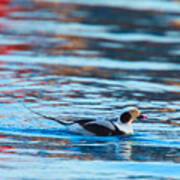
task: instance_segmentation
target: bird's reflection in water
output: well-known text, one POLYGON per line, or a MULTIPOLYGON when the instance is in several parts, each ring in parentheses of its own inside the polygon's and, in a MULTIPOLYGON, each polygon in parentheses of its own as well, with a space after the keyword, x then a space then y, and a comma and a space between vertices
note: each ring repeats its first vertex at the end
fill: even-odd
MULTIPOLYGON (((147 161, 151 160, 159 162, 160 161, 172 161, 179 162, 178 158, 178 148, 168 147, 155 147, 150 144, 145 146, 135 145, 139 138, 133 137, 100 137, 82 136, 70 134, 66 132, 59 133, 58 137, 52 137, 48 135, 47 137, 37 136, 33 134, 23 135, 11 134, 13 135, 5 134, 4 131, 1 135, 1 146, 3 149, 0 153, 1 155, 5 153, 10 153, 18 155, 36 156, 42 157, 53 158, 68 159, 91 160, 102 160, 125 161, 147 161), (9 138, 11 141, 9 142, 9 138)), ((58 131, 51 132, 51 130, 43 131, 44 135, 51 133, 55 135, 58 131)), ((30 130, 34 133, 40 130, 30 130)), ((1 161, 4 159, 0 159, 1 161)))
MULTIPOLYGON (((1 145, 8 148, 3 149, 0 153, 6 153, 9 147, 13 147, 13 151, 9 151, 9 153, 13 153, 21 155, 25 155, 45 157, 54 158, 73 159, 96 160, 129 160, 131 157, 131 141, 124 140, 117 137, 98 137, 82 136, 70 134, 66 134, 66 132, 62 134, 58 137, 42 137, 32 135, 28 136, 24 135, 25 136, 14 134, 11 135, 3 133, 1 133, 1 137, 3 137, 3 142, 1 138, 1 145), (8 138, 12 140, 8 143, 8 138)), ((50 133, 48 130, 44 133, 50 133)), ((37 132, 37 130, 34 131, 37 132)))

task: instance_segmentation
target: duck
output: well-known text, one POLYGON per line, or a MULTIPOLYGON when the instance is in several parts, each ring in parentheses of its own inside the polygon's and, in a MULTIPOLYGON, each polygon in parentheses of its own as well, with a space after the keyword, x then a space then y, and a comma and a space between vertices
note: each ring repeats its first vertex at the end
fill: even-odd
POLYGON ((128 135, 132 135, 134 131, 133 130, 132 122, 136 119, 145 119, 146 117, 145 115, 141 114, 138 108, 134 107, 125 107, 127 108, 123 108, 118 117, 111 119, 100 119, 90 118, 86 118, 70 121, 61 120, 56 118, 43 115, 31 109, 29 110, 32 112, 44 118, 55 121, 65 126, 66 126, 67 130, 73 133, 84 135, 93 136, 115 136, 128 135))

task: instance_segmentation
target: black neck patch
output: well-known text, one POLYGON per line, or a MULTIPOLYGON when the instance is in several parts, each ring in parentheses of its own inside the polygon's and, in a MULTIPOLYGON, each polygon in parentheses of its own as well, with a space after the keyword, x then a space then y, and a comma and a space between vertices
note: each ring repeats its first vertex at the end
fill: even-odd
POLYGON ((120 121, 123 123, 128 123, 132 117, 130 113, 128 112, 123 113, 120 117, 120 121))

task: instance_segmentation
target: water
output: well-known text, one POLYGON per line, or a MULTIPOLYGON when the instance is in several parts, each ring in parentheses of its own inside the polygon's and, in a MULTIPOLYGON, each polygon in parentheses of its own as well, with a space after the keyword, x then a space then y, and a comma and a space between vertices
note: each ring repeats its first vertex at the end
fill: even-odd
POLYGON ((135 1, 115 0, 93 0, 89 1, 81 0, 29 0, 25 1, 19 0, 0 0, 0 136, 0 179, 17 180, 96 179, 180 179, 180 126, 169 125, 157 120, 157 117, 165 120, 171 119, 175 122, 180 122, 180 43, 180 2, 176 0, 139 0, 135 1), (130 105, 137 106, 148 118, 143 121, 134 121, 135 135, 128 137, 92 137, 75 135, 67 132, 62 125, 49 121, 31 113, 25 106, 47 115, 64 119, 85 117, 108 118, 118 116, 120 109, 130 105))

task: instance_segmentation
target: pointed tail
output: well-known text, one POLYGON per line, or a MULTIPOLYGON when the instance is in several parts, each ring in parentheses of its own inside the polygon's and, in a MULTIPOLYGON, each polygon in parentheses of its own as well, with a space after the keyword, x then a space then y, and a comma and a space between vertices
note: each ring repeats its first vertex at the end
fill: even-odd
POLYGON ((56 118, 41 114, 41 113, 35 111, 28 107, 27 107, 23 104, 24 107, 34 114, 35 114, 46 119, 55 121, 63 125, 65 125, 65 126, 74 124, 74 122, 72 121, 67 121, 56 119, 56 118))

